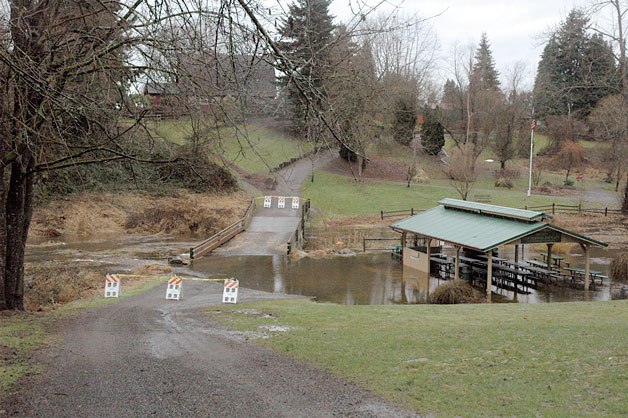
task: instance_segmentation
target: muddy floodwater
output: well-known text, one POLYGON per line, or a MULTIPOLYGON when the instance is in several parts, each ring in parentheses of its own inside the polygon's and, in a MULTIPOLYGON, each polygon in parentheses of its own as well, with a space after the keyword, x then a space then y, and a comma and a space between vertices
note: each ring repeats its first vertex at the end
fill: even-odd
MULTIPOLYGON (((325 258, 305 258, 290 261, 286 256, 223 256, 211 255, 194 260, 189 266, 173 269, 178 273, 200 277, 221 278, 233 277, 239 279, 242 287, 270 292, 309 296, 318 301, 352 305, 408 304, 425 303, 430 293, 446 280, 432 276, 429 281, 403 272, 401 264, 387 253, 379 253, 325 258)), ((161 236, 139 237, 128 236, 121 239, 114 237, 87 242, 65 240, 32 242, 27 249, 27 263, 44 263, 51 261, 77 263, 96 267, 104 273, 129 272, 134 268, 146 264, 165 263, 168 255, 185 252, 194 242, 161 236)), ((529 288, 529 294, 519 294, 494 288, 495 292, 503 294, 504 299, 527 303, 593 300, 607 300, 611 298, 608 280, 587 293, 580 289, 556 286, 534 290, 529 288)), ((591 268, 608 275, 610 261, 620 250, 592 249, 591 268)), ((572 266, 580 267, 584 266, 584 257, 577 253, 563 255, 572 266)), ((501 253, 500 257, 513 258, 512 254, 507 249, 501 253)), ((536 254, 526 254, 527 259, 536 254)))
MULTIPOLYGON (((296 260, 289 260, 284 256, 210 256, 195 260, 189 268, 194 272, 201 272, 212 277, 237 277, 243 287, 272 292, 309 296, 314 298, 318 301, 354 305, 406 304, 426 303, 428 296, 428 282, 408 273, 404 274, 401 264, 385 253, 319 259, 307 258, 296 260)), ((529 288, 529 294, 517 294, 513 292, 494 288, 495 292, 510 300, 527 303, 593 300, 610 300, 610 290, 608 282, 585 294, 584 290, 567 287, 557 286, 534 290, 529 288)), ((611 260, 608 253, 595 255, 591 262, 591 268, 608 274, 608 268, 611 260)), ((435 276, 429 279, 429 293, 446 280, 435 276)), ((566 255, 565 259, 573 260, 573 265, 579 265, 579 257, 566 255)))

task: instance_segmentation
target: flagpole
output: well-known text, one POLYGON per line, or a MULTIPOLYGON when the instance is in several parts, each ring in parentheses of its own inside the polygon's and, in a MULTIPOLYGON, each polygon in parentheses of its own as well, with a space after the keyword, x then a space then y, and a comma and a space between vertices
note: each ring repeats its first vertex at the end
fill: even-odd
POLYGON ((529 197, 531 196, 532 176, 532 166, 533 156, 534 134, 534 130, 536 126, 536 120, 533 120, 531 125, 530 144, 529 170, 529 186, 527 192, 527 196, 529 197))

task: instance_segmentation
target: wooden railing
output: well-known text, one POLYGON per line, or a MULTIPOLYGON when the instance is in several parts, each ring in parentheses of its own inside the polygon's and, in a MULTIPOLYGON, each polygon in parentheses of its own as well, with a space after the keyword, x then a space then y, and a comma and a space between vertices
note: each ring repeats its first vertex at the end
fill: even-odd
POLYGON ((225 243, 243 231, 248 226, 256 208, 255 198, 253 198, 243 218, 237 221, 221 231, 197 245, 197 246, 190 248, 190 259, 201 256, 212 251, 225 243))
POLYGON ((301 218, 290 238, 287 243, 287 253, 289 256, 294 249, 301 249, 305 238, 305 221, 308 219, 310 207, 310 201, 308 198, 301 207, 301 218))

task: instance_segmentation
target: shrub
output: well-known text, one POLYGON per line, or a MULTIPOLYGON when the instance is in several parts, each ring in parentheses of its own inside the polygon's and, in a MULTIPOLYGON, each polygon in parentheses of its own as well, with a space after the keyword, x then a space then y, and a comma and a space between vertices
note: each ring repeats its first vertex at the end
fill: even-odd
POLYGON ((618 283, 628 283, 628 252, 624 252, 615 257, 611 263, 610 268, 610 275, 613 282, 618 283))
POLYGON ((495 182, 495 187, 505 187, 509 189, 513 188, 514 186, 513 182, 511 179, 503 177, 499 177, 501 178, 497 178, 495 182))
POLYGON ((473 288, 465 281, 459 279, 457 280, 450 281, 438 287, 431 296, 431 303, 440 304, 457 304, 469 302, 473 297, 473 288))

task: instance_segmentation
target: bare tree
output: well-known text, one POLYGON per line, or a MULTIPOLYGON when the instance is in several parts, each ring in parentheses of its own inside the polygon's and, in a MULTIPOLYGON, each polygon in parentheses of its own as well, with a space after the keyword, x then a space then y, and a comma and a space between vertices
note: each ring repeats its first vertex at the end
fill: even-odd
POLYGON ((464 144, 453 150, 450 159, 448 166, 445 168, 445 172, 449 178, 452 184, 463 200, 467 200, 469 194, 472 189, 477 178, 477 174, 475 167, 477 158, 475 154, 473 145, 469 142, 464 144))
MULTIPOLYGON (((622 101, 621 105, 623 115, 628 114, 628 58, 626 54, 628 31, 628 2, 620 0, 600 0, 591 2, 589 13, 601 17, 605 12, 608 17, 608 22, 601 22, 593 28, 600 34, 611 41, 616 47, 615 57, 618 64, 621 80, 622 92, 622 101)), ((628 178, 625 187, 622 208, 623 213, 628 213, 628 178)), ((623 136, 622 143, 628 142, 628 119, 624 119, 626 125, 623 131, 623 136)))

